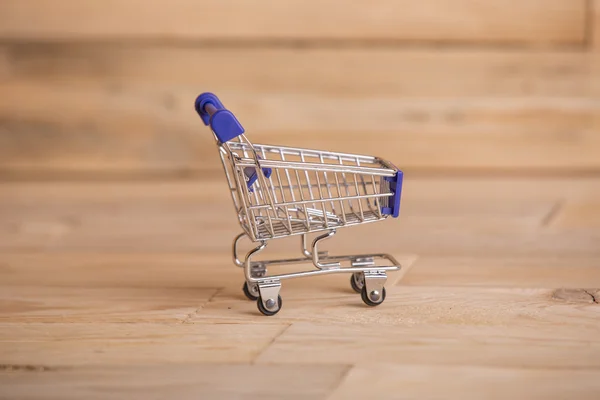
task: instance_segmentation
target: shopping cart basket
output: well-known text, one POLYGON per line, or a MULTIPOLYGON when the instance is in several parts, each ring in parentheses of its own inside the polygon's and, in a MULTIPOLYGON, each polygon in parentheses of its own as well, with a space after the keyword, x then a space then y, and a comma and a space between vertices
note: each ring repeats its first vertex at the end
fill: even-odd
POLYGON ((386 272, 402 268, 390 254, 370 254, 331 256, 317 249, 320 243, 334 235, 339 228, 384 220, 389 216, 397 217, 399 213, 403 173, 390 163, 377 157, 251 143, 244 134, 244 129, 232 113, 228 111, 213 93, 203 93, 196 99, 195 108, 205 125, 210 125, 217 144, 233 202, 243 232, 233 240, 233 260, 236 265, 243 268, 245 274, 244 293, 249 299, 257 301, 258 310, 266 315, 274 315, 281 309, 282 301, 279 293, 282 279, 344 272, 351 273, 351 287, 361 294, 362 300, 369 306, 380 305, 385 299, 386 272), (252 261, 253 257, 265 248, 269 240, 300 234, 302 257, 282 260, 252 261), (267 266, 312 262, 316 270, 274 275, 267 275, 267 266), (238 255, 238 243, 245 237, 258 244, 241 261, 238 255), (307 244, 307 235, 314 232, 321 233, 313 240, 309 250, 307 244), (385 265, 377 265, 382 260, 385 265))

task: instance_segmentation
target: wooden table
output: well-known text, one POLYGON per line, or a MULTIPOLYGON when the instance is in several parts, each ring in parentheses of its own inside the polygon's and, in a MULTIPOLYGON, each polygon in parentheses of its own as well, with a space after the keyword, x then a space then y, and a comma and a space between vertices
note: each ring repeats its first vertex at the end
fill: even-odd
MULTIPOLYGON (((388 278, 386 303, 376 308, 367 308, 350 288, 347 274, 283 282, 283 310, 274 317, 263 317, 241 292, 242 272, 230 263, 230 243, 239 230, 223 181, 69 182, 4 182, 0 186, 0 398, 23 399, 51 398, 286 399, 427 399, 431 398, 490 399, 546 399, 600 398, 600 180, 595 178, 435 178, 407 176, 401 218, 340 231, 328 246, 333 254, 345 251, 389 251, 400 259, 404 269, 388 278)), ((297 238, 271 244, 265 255, 297 254, 299 245, 297 238)))

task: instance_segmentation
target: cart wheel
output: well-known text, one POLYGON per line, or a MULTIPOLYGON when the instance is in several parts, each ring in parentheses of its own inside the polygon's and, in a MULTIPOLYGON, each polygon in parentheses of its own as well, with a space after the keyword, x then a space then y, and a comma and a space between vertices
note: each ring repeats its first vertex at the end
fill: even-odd
POLYGON ((361 293, 363 288, 365 284, 364 279, 364 274, 361 272, 356 272, 351 275, 350 280, 350 284, 353 290, 358 293, 361 293))
POLYGON ((256 301, 258 299, 259 295, 258 285, 254 284, 250 287, 249 287, 247 282, 245 282, 243 286, 243 291, 246 297, 250 300, 256 301))
POLYGON ((365 287, 364 285, 361 291, 361 297, 364 303, 368 305, 369 306, 376 306, 380 304, 385 300, 386 296, 386 291, 383 287, 381 293, 376 293, 376 291, 371 292, 369 296, 367 293, 366 285, 365 287))
POLYGON ((259 296, 257 300, 257 304, 259 311, 263 314, 267 316, 271 316, 277 314, 280 310, 282 306, 282 299, 280 295, 278 295, 278 300, 277 305, 273 304, 273 307, 270 309, 266 309, 264 305, 263 304, 262 298, 259 296))

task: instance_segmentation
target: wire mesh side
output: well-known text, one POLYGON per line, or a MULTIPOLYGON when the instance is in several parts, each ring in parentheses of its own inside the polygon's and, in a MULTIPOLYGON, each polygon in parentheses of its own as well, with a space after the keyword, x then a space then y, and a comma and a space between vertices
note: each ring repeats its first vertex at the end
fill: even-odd
POLYGON ((385 161, 373 156, 342 153, 310 149, 306 149, 259 144, 251 144, 240 139, 241 140, 228 143, 229 150, 242 154, 250 154, 250 148, 254 149, 259 156, 264 160, 294 162, 338 165, 342 164, 350 167, 355 166, 362 166, 372 168, 381 168, 394 169, 394 167, 385 161))
POLYGON ((393 175, 395 168, 375 157, 322 151, 264 145, 253 145, 242 135, 238 140, 220 146, 221 157, 240 224, 252 240, 264 240, 323 230, 336 229, 342 227, 381 220, 388 217, 381 212, 391 195, 389 185, 384 177, 393 175), (256 159, 272 161, 269 165, 272 173, 267 177, 256 164, 256 159), (257 173, 257 180, 248 188, 248 169, 257 173))
MULTIPOLYGON (((332 172, 316 170, 291 170, 287 168, 274 168, 272 176, 258 181, 250 188, 244 187, 240 189, 246 192, 248 224, 257 239, 266 239, 335 228, 379 220, 385 218, 381 210, 390 194, 383 178, 375 175, 344 172, 332 172)), ((240 179, 244 176, 243 169, 239 167, 238 172, 240 179)))

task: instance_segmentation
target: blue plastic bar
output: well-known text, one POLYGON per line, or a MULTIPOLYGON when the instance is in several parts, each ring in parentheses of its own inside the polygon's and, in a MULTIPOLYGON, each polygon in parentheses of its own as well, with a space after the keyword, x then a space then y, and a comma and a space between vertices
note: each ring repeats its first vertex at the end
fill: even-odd
MULTIPOLYGON (((205 125, 209 125, 221 143, 227 142, 246 132, 234 115, 230 111, 226 109, 217 96, 209 92, 205 92, 198 96, 195 102, 195 108, 205 125)), ((247 167, 243 169, 247 179, 247 187, 253 192, 252 185, 257 181, 258 177, 255 167, 247 167)), ((262 168, 262 172, 266 178, 270 177, 272 172, 272 168, 262 168)))
POLYGON ((381 207, 382 213, 386 215, 390 215, 395 218, 399 217, 400 207, 400 202, 402 189, 403 177, 403 171, 398 170, 394 177, 383 177, 386 181, 390 182, 390 190, 392 194, 388 199, 388 207, 381 207))
POLYGON ((224 143, 237 137, 245 132, 245 130, 233 114, 225 108, 218 98, 214 94, 206 92, 198 96, 195 102, 195 108, 197 112, 202 119, 205 125, 209 125, 221 143, 224 143))
MULTIPOLYGON (((256 169, 252 167, 247 167, 243 170, 247 178, 247 185, 250 191, 253 192, 252 186, 254 183, 258 178, 258 174, 256 173, 256 169)), ((263 173, 266 178, 270 178, 270 177, 272 173, 272 169, 270 168, 262 168, 263 173)), ((258 158, 261 159, 260 155, 258 158)))

